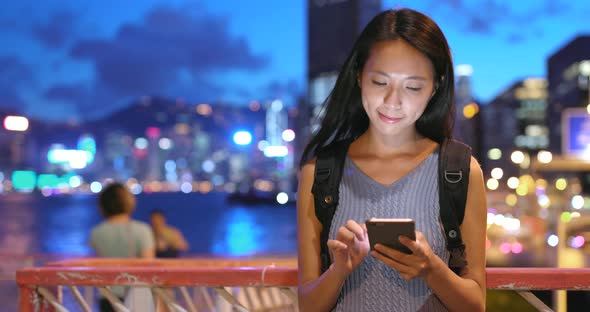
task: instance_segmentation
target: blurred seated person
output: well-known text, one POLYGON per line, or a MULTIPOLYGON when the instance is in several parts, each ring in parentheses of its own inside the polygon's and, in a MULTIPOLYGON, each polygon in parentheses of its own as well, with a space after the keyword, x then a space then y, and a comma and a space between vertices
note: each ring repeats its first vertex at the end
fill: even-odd
MULTIPOLYGON (((124 184, 118 183, 111 183, 98 195, 98 205, 105 220, 91 229, 90 244, 98 257, 119 258, 154 258, 155 254, 154 243, 154 237, 151 228, 147 223, 131 219, 131 214, 134 210, 136 204, 135 197, 124 184)), ((106 298, 100 298, 100 311, 114 311, 110 304, 106 298)), ((121 299, 125 298, 126 290, 124 287, 112 287, 112 292, 121 299)))
POLYGON ((161 210, 156 209, 151 212, 150 217, 152 228, 154 234, 156 247, 156 258, 174 258, 178 257, 179 252, 188 250, 189 246, 181 232, 177 229, 168 225, 165 216, 161 210))

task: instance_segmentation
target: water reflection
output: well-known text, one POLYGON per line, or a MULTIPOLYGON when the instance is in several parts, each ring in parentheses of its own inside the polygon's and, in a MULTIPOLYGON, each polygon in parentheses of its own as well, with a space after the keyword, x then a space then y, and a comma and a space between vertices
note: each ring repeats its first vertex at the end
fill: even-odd
POLYGON ((88 244, 90 230, 100 217, 95 206, 94 196, 77 196, 69 198, 66 200, 58 200, 48 204, 43 210, 51 209, 54 213, 48 213, 45 220, 46 224, 43 244, 43 249, 50 253, 77 255, 87 255, 91 254, 91 250, 88 244))
POLYGON ((21 194, 15 194, 10 196, 3 196, 0 206, 0 253, 5 254, 26 254, 36 249, 34 245, 34 228, 35 218, 33 198, 29 196, 21 194))
POLYGON ((257 224, 254 216, 251 211, 241 208, 232 209, 220 225, 221 229, 216 238, 213 247, 213 253, 223 255, 242 256, 255 254, 260 249, 260 245, 262 238, 261 225, 257 224))
MULTIPOLYGON (((294 206, 274 206, 266 205, 258 206, 228 205, 225 201, 225 195, 218 193, 203 194, 159 193, 159 194, 138 194, 137 208, 133 215, 136 219, 148 222, 150 209, 159 208, 167 215, 168 222, 182 231, 191 247, 186 255, 207 254, 234 256, 246 256, 256 254, 296 254, 296 215, 294 206)), ((5 194, 0 196, 0 254, 60 254, 79 257, 93 255, 88 245, 89 233, 92 227, 103 220, 96 206, 96 197, 91 195, 44 197, 40 195, 22 194, 5 194)))
POLYGON ((295 211, 294 207, 286 206, 264 206, 252 207, 232 206, 226 213, 223 219, 219 221, 216 230, 216 234, 214 237, 213 252, 218 255, 237 256, 246 256, 258 254, 295 254, 296 248, 296 228, 295 211))

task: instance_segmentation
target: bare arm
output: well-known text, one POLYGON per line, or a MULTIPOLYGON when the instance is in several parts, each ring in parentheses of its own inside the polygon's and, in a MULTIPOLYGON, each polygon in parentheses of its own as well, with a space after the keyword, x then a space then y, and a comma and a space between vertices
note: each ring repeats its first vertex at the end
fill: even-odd
POLYGON ((464 220, 461 226, 462 237, 466 246, 465 253, 468 264, 459 277, 449 269, 448 265, 438 257, 432 257, 435 259, 428 274, 424 278, 427 284, 450 311, 485 311, 486 286, 485 281, 485 248, 487 211, 483 175, 478 162, 472 157, 470 171, 468 192, 464 220))
POLYGON ((178 229, 174 228, 172 230, 174 235, 174 239, 173 244, 176 249, 181 251, 185 251, 189 249, 189 246, 187 242, 182 234, 178 229))
POLYGON ((143 258, 151 259, 155 258, 155 249, 153 248, 149 248, 151 249, 143 249, 141 252, 141 253, 140 257, 143 258))
POLYGON ((346 277, 332 269, 333 267, 320 276, 321 269, 320 252, 320 240, 321 224, 316 217, 314 205, 313 196, 311 192, 314 176, 315 164, 309 163, 304 166, 301 172, 298 191, 297 210, 298 238, 298 291, 299 307, 301 311, 328 311, 333 307, 336 302, 346 277))

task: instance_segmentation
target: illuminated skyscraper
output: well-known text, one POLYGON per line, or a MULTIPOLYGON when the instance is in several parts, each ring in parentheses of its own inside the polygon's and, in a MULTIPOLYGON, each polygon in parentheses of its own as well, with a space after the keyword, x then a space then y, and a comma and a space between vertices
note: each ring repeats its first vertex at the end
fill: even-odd
POLYGON ((579 36, 567 43, 556 52, 550 56, 547 63, 549 100, 548 115, 548 123, 550 134, 550 151, 557 153, 561 153, 562 141, 562 127, 561 122, 562 112, 568 108, 584 108, 590 105, 590 35, 579 36))
MULTIPOLYGON (((483 109, 482 115, 484 129, 483 146, 482 150, 485 157, 481 159, 485 168, 490 168, 489 163, 506 168, 511 168, 502 162, 509 162, 510 153, 515 150, 525 151, 533 155, 540 150, 548 148, 548 130, 546 122, 547 92, 547 81, 543 78, 527 78, 516 82, 497 96, 487 105, 483 109), (492 149, 499 149, 503 156, 498 162, 488 159, 488 152, 492 149)), ((509 173, 516 174, 516 172, 505 172, 509 173)))
POLYGON ((474 99, 472 92, 472 88, 471 83, 473 70, 471 65, 457 65, 455 71, 456 76, 455 87, 455 101, 456 109, 455 124, 453 136, 471 146, 476 157, 479 157, 480 151, 480 143, 481 139, 479 106, 474 99))
POLYGON ((270 146, 279 146, 283 145, 281 135, 283 130, 287 129, 288 124, 287 117, 287 111, 284 107, 282 101, 278 100, 273 100, 270 104, 266 112, 266 140, 270 146))
MULTIPOLYGON (((266 122, 266 140, 268 144, 263 153, 268 157, 276 158, 276 169, 273 174, 274 177, 283 179, 293 172, 294 154, 290 143, 285 142, 282 136, 283 132, 288 128, 288 117, 287 110, 283 107, 283 103, 279 100, 274 100, 267 109, 266 122)), ((289 183, 286 187, 290 188, 292 187, 289 183)))
MULTIPOLYGON (((585 112, 590 110, 590 35, 583 35, 575 38, 567 43, 556 52, 550 56, 547 63, 548 67, 549 97, 548 122, 550 133, 550 151, 557 154, 565 154, 582 158, 587 161, 590 157, 590 143, 588 139, 588 129, 590 125, 590 120, 585 112), (575 118, 567 117, 571 121, 563 120, 565 116, 575 116, 575 118)), ((583 193, 590 194, 590 173, 576 170, 578 171, 583 193)))

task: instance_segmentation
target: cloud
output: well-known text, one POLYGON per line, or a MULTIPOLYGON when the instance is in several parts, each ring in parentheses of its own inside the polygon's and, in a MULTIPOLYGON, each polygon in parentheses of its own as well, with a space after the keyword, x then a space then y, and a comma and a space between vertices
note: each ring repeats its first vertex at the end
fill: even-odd
MULTIPOLYGON (((113 37, 106 39, 84 38, 72 40, 69 55, 75 62, 84 61, 92 67, 94 75, 85 80, 74 83, 56 83, 47 88, 43 94, 44 98, 56 105, 68 107, 75 103, 76 114, 85 119, 96 119, 124 107, 139 97, 149 95, 168 97, 181 97, 191 101, 213 102, 224 99, 249 98, 253 95, 244 86, 244 82, 234 86, 230 83, 230 79, 224 80, 224 74, 234 72, 258 72, 266 68, 270 61, 266 56, 255 54, 245 39, 230 35, 228 18, 204 15, 193 16, 183 10, 159 7, 147 12, 141 22, 121 24, 113 37)), ((53 17, 43 28, 44 32, 37 32, 37 36, 48 47, 57 47, 65 44, 73 31, 69 32, 64 26, 74 24, 72 15, 62 14, 53 17)))
POLYGON ((265 87, 264 94, 267 94, 267 97, 272 98, 282 98, 286 96, 299 96, 302 92, 302 88, 299 83, 295 79, 283 80, 276 79, 268 83, 269 84, 265 87))
MULTIPOLYGON (((516 33, 510 33, 507 38, 507 42, 511 43, 512 44, 517 44, 524 41, 526 39, 522 34, 516 33)), ((540 36, 542 36, 542 34, 543 33, 538 33, 541 34, 540 36)))
POLYGON ((74 14, 69 12, 65 11, 52 15, 49 21, 45 24, 37 23, 32 26, 32 35, 48 48, 59 48, 64 46, 73 34, 75 18, 74 14))
POLYGON ((84 84, 58 84, 51 87, 45 91, 45 98, 52 100, 62 100, 73 101, 71 100, 79 101, 90 94, 84 84))
POLYGON ((467 2, 459 0, 450 0, 444 1, 432 0, 428 6, 431 11, 445 14, 446 18, 463 30, 472 33, 482 35, 489 35, 497 32, 502 28, 503 33, 506 33, 505 38, 509 43, 518 43, 532 37, 538 36, 539 32, 531 28, 534 24, 541 21, 546 18, 554 18, 559 17, 572 10, 571 6, 568 2, 547 0, 539 1, 523 9, 520 3, 497 0, 491 0, 472 2, 467 2))
POLYGON ((33 73, 29 65, 25 64, 15 56, 0 56, 0 80, 4 84, 10 84, 14 85, 16 81, 17 82, 29 82, 33 81, 33 73))
POLYGON ((569 11, 571 7, 570 3, 563 1, 557 1, 545 0, 539 7, 539 8, 545 15, 550 16, 558 16, 569 11))
MULTIPOLYGON (((232 37, 228 30, 228 23, 227 19, 211 16, 192 16, 183 11, 169 8, 156 8, 147 14, 140 24, 126 24, 121 26, 115 37, 109 40, 94 39, 82 40, 76 43, 70 52, 74 58, 89 61, 94 65, 98 81, 118 94, 134 96, 139 96, 158 90, 169 90, 187 80, 198 80, 206 76, 235 70, 242 71, 259 71, 269 64, 267 58, 254 54, 245 39, 232 37)), ((192 85, 193 88, 199 89, 199 85, 192 85)))
POLYGON ((484 17, 478 16, 471 16, 470 18, 469 16, 467 28, 468 29, 473 32, 481 34, 489 34, 493 32, 493 27, 489 20, 484 17))
POLYGON ((23 107, 24 103, 21 97, 15 89, 3 84, 4 85, 0 85, 0 107, 21 110, 23 107))
POLYGON ((7 19, 0 17, 0 29, 13 29, 17 28, 19 24, 13 19, 7 19))
POLYGON ((29 66, 14 56, 0 56, 0 106, 21 109, 23 108, 24 103, 19 91, 29 86, 35 82, 33 72, 29 66))
POLYGON ((461 8, 464 4, 462 0, 448 0, 447 3, 451 8, 457 9, 461 8))
POLYGON ((65 83, 53 85, 44 92, 44 97, 52 103, 52 111, 59 107, 63 112, 68 112, 70 116, 83 119, 94 119, 102 117, 129 104, 131 99, 127 97, 122 97, 118 96, 100 84, 84 82, 76 83, 65 83))

